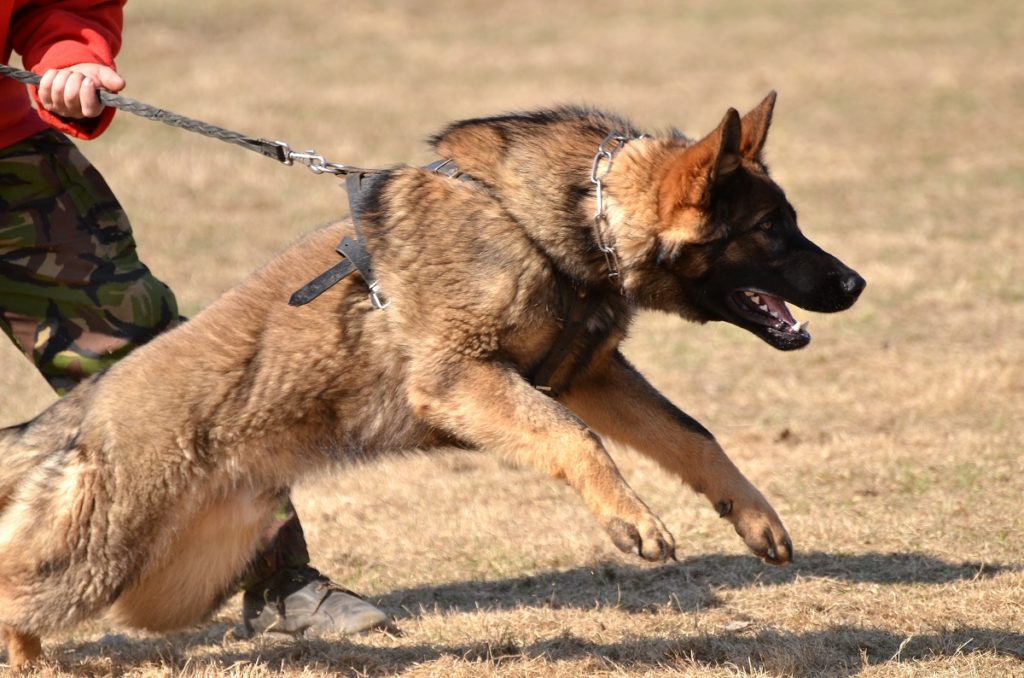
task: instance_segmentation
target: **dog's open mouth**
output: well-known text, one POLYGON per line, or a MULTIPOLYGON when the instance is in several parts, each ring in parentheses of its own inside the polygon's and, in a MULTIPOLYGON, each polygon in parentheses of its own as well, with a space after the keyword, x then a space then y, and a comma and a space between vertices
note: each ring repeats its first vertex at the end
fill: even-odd
POLYGON ((781 298, 754 289, 739 289, 730 295, 733 306, 744 319, 761 327, 775 340, 786 348, 794 348, 806 345, 811 337, 807 329, 808 321, 797 322, 794 318, 786 304, 781 298))

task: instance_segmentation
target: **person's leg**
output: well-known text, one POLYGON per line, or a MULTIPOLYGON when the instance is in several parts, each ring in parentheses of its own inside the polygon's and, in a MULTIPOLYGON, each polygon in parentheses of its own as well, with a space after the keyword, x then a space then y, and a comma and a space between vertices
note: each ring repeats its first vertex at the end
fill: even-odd
POLYGON ((178 321, 176 301, 169 288, 156 278, 138 258, 128 219, 100 175, 63 135, 47 131, 0 151, 0 312, 3 328, 58 393, 63 394, 84 379, 105 368, 178 321))
POLYGON ((386 625, 388 619, 386 614, 351 591, 339 586, 311 566, 302 527, 290 499, 283 492, 283 499, 275 513, 274 522, 266 534, 267 545, 250 564, 249 569, 240 586, 245 592, 243 599, 243 623, 248 633, 280 632, 293 634, 307 632, 315 633, 336 632, 352 634, 386 625))
MULTIPOLYGON (((44 132, 0 150, 0 329, 9 336, 60 395, 82 382, 180 321, 174 295, 138 258, 128 218, 100 174, 65 136, 54 132, 44 132)), ((266 535, 266 549, 255 559, 244 584, 247 592, 244 620, 247 627, 298 633, 306 629, 357 632, 386 622, 385 614, 370 604, 336 586, 311 567, 302 528, 285 491, 273 528, 266 535)))

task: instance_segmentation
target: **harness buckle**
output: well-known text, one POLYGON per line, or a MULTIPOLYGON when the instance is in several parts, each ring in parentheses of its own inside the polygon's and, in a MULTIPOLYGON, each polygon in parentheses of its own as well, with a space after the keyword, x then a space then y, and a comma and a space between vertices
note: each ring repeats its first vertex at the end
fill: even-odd
POLYGON ((378 310, 383 310, 390 306, 391 302, 390 300, 385 302, 382 298, 379 290, 380 286, 378 281, 374 280, 369 286, 369 298, 373 307, 378 310))

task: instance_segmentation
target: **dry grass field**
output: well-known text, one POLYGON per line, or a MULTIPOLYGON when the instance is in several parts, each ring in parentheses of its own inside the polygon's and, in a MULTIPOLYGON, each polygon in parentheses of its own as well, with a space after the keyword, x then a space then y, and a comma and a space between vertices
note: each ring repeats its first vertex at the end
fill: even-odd
MULTIPOLYGON (((417 676, 1024 676, 1024 124, 1024 6, 1012 0, 867 0, 857 3, 639 0, 492 3, 456 0, 365 3, 255 0, 152 1, 129 3, 121 68, 135 98, 249 133, 313 147, 332 160, 370 166, 431 160, 423 139, 451 119, 571 102, 599 104, 654 129, 675 125, 693 137, 710 131, 730 105, 746 111, 774 87, 780 94, 767 152, 775 175, 800 213, 802 229, 866 276, 869 288, 854 309, 832 317, 809 314, 814 341, 803 351, 784 354, 731 326, 698 327, 661 315, 641 318, 626 352, 663 391, 715 433, 734 460, 772 501, 792 533, 798 560, 782 570, 759 563, 705 501, 627 449, 613 451, 628 480, 662 517, 681 545, 679 562, 652 566, 620 554, 567 486, 483 453, 409 454, 308 480, 295 493, 316 565, 394 615, 397 631, 352 638, 240 638, 238 598, 207 624, 172 636, 146 636, 92 623, 44 642, 47 659, 32 675, 417 676)), ((84 147, 131 214, 143 259, 177 292, 183 312, 191 316, 302 233, 347 212, 337 181, 283 166, 240 149, 122 114, 108 134, 84 147)), ((53 398, 8 342, 0 342, 0 425, 30 417, 53 398)))

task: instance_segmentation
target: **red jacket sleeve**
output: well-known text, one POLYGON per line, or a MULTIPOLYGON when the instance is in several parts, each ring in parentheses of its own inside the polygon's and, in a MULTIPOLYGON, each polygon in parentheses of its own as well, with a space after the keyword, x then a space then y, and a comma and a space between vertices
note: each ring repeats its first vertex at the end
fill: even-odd
MULTIPOLYGON (((15 11, 9 33, 10 43, 28 69, 40 74, 51 68, 61 68, 82 63, 97 63, 114 67, 114 58, 120 48, 123 23, 123 0, 62 0, 52 1, 39 0, 29 2, 15 11)), ((107 107, 97 118, 81 119, 62 118, 45 110, 39 104, 37 88, 31 88, 42 119, 55 128, 78 138, 89 139, 99 136, 109 125, 116 109, 107 107)))

